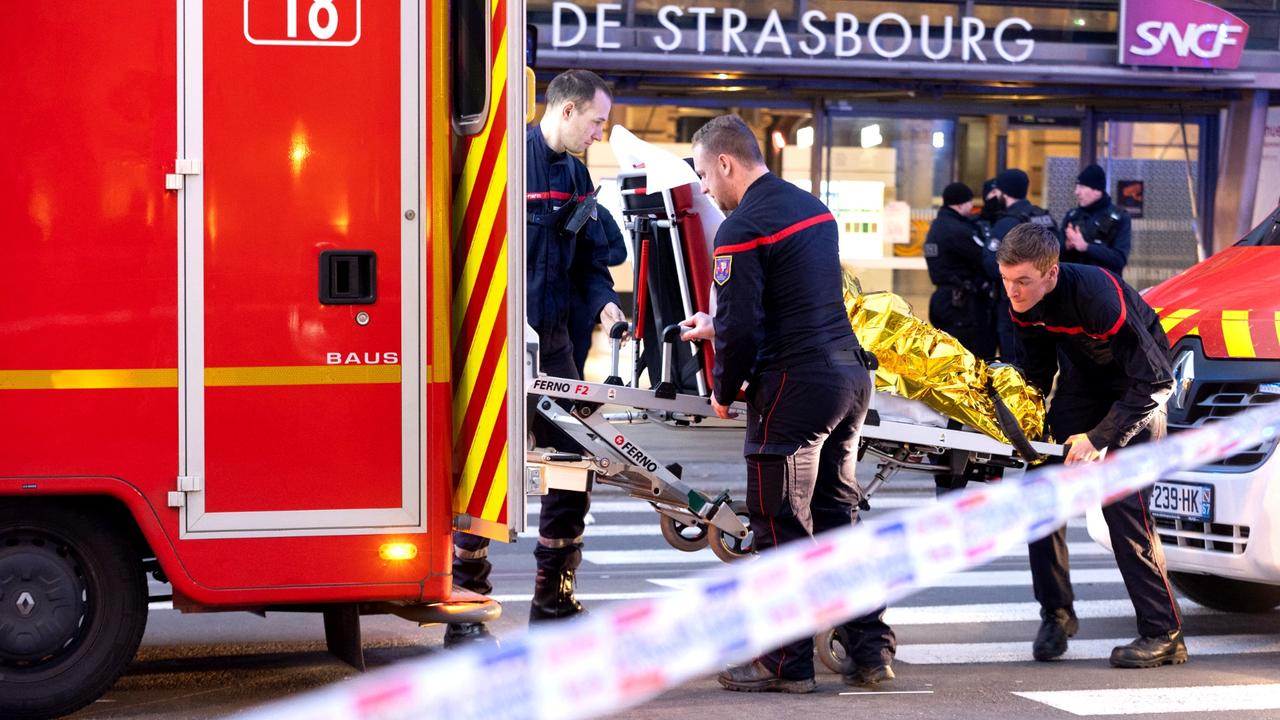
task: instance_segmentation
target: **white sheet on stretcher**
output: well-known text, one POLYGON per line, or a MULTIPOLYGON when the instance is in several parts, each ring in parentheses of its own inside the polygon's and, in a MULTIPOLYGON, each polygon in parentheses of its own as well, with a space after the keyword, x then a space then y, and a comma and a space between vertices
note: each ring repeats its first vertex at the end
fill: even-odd
POLYGON ((644 169, 646 176, 646 192, 652 194, 690 184, 694 184, 693 209, 703 230, 709 257, 718 228, 725 218, 724 213, 710 198, 701 191, 701 182, 692 168, 684 159, 667 150, 640 139, 620 124, 610 129, 609 145, 623 170, 644 169))
POLYGON ((924 426, 945 428, 948 421, 947 417, 926 405, 921 401, 904 398, 887 392, 876 391, 872 393, 871 407, 876 410, 882 419, 924 426))

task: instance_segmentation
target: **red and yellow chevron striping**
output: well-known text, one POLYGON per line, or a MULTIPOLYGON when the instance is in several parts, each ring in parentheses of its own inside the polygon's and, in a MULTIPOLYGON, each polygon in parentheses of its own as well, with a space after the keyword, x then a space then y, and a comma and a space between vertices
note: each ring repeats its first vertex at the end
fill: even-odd
POLYGON ((1269 310, 1237 310, 1203 311, 1196 309, 1155 308, 1161 317, 1161 323, 1172 345, 1188 335, 1200 337, 1206 356, 1222 358, 1257 358, 1280 359, 1280 312, 1269 310))
POLYGON ((507 273, 509 231, 507 224, 508 157, 506 0, 492 0, 493 44, 491 97, 496 99, 482 132, 464 140, 460 152, 463 159, 453 201, 453 295, 451 325, 453 373, 454 514, 468 517, 468 531, 503 541, 510 540, 506 529, 507 451, 508 348, 506 306, 508 286, 507 273))

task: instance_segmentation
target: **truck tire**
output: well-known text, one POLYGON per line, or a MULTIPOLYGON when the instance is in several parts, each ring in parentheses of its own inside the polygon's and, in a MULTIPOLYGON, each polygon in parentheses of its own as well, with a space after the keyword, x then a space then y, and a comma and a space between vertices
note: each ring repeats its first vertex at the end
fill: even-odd
POLYGON ((1216 576, 1181 572, 1169 572, 1169 577, 1175 587, 1190 600, 1209 608, 1226 612, 1255 613, 1267 612, 1280 604, 1280 586, 1238 580, 1216 576))
POLYGON ((113 685, 135 654, 146 626, 148 591, 139 554, 120 525, 107 516, 83 509, 42 503, 7 503, 0 510, 0 717, 15 719, 44 719, 68 714, 96 700, 113 685))

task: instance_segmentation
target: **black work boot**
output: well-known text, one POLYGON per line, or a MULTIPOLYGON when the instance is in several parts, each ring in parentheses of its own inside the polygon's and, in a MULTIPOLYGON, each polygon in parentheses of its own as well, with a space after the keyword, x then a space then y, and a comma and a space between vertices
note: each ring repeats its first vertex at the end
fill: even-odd
POLYGON ((1161 635, 1140 637, 1130 643, 1114 648, 1110 657, 1110 665, 1119 668, 1153 668, 1168 664, 1181 664, 1187 662, 1188 655, 1182 631, 1177 629, 1161 635))
POLYGON ((1074 636, 1078 630, 1078 620, 1071 606, 1064 608, 1053 609, 1041 608, 1042 623, 1033 645, 1033 658, 1038 661, 1049 661, 1061 657, 1068 649, 1068 638, 1074 636))
POLYGON ((717 680, 725 689, 740 692, 779 692, 797 694, 810 693, 817 689, 814 677, 795 679, 781 678, 758 661, 753 661, 748 664, 730 667, 718 675, 717 680))
POLYGON ((881 683, 895 679, 895 674, 890 665, 884 663, 883 665, 855 666, 842 672, 843 682, 847 685, 861 687, 875 687, 881 683))
POLYGON ((468 644, 497 643, 497 639, 492 634, 484 623, 448 623, 443 639, 443 645, 446 649, 468 644))
POLYGON ((537 570, 534 591, 530 611, 530 623, 566 618, 574 616, 584 612, 584 607, 574 598, 575 573, 580 557, 580 553, 575 553, 563 558, 555 558, 551 562, 541 563, 537 570))

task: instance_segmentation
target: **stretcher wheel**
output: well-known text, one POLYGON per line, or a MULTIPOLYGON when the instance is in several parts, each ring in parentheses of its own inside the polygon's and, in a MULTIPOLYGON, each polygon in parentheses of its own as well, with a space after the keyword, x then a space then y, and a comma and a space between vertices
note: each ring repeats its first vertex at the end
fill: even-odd
MULTIPOLYGON (((712 552, 720 559, 725 562, 735 562, 755 553, 754 534, 750 531, 745 538, 738 538, 714 526, 709 526, 709 542, 712 552)), ((733 502, 731 507, 743 524, 749 527, 749 516, 745 502, 733 502)))
POLYGON ((838 674, 842 673, 842 664, 846 653, 846 649, 834 629, 828 629, 819 633, 815 638, 815 651, 817 658, 821 664, 833 672, 838 674))
POLYGON ((660 514, 659 518, 662 537, 675 549, 685 552, 696 552, 708 546, 708 526, 700 524, 686 524, 674 518, 660 514))

